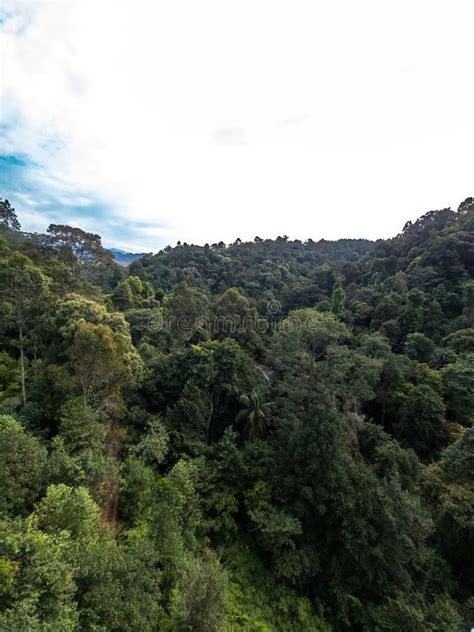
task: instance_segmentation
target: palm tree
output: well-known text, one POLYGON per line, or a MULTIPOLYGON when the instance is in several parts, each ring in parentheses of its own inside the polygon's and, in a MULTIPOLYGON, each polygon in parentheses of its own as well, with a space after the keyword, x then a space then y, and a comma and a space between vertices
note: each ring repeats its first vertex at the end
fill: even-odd
POLYGON ((236 417, 236 423, 242 426, 242 432, 245 437, 249 439, 261 438, 267 433, 270 423, 268 415, 271 402, 261 403, 260 398, 256 390, 253 390, 250 396, 242 395, 239 400, 243 407, 236 417))

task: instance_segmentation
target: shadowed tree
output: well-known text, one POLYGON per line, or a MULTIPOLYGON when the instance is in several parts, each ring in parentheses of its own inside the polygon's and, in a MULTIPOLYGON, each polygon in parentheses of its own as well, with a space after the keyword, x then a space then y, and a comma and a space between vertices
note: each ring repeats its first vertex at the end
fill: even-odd
POLYGON ((253 390, 250 396, 244 395, 240 397, 239 401, 243 408, 237 415, 236 419, 236 423, 241 426, 243 435, 250 440, 264 437, 267 433, 270 426, 269 414, 271 402, 262 403, 256 390, 253 390))
POLYGON ((89 233, 78 228, 65 225, 61 225, 51 224, 47 230, 49 244, 70 255, 73 254, 79 263, 86 261, 93 262, 98 259, 105 259, 112 261, 113 257, 112 254, 103 248, 100 235, 89 233))
POLYGON ((22 228, 16 214, 15 210, 7 199, 4 200, 0 198, 0 222, 12 230, 18 231, 22 228))

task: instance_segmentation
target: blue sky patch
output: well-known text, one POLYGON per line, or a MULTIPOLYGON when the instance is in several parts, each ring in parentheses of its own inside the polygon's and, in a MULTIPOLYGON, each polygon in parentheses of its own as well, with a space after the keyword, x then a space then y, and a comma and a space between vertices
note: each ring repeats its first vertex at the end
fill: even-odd
POLYGON ((156 224, 132 219, 128 220, 118 215, 110 205, 95 196, 78 191, 59 193, 46 185, 44 189, 39 188, 34 173, 42 172, 41 167, 21 154, 0 155, 0 197, 7 198, 16 209, 23 229, 34 232, 44 232, 50 223, 59 223, 70 224, 101 235, 104 243, 108 247, 119 246, 127 249, 140 247, 141 250, 156 250, 167 244, 163 241, 146 233, 152 229, 156 229, 156 224))

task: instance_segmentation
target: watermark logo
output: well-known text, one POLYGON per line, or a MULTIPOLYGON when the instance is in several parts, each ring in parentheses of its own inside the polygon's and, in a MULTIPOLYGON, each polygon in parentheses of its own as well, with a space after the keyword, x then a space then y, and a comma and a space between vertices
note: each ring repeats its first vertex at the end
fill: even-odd
POLYGON ((282 309, 282 305, 279 301, 275 299, 272 299, 267 302, 266 307, 267 314, 271 316, 276 316, 277 314, 281 313, 282 309))

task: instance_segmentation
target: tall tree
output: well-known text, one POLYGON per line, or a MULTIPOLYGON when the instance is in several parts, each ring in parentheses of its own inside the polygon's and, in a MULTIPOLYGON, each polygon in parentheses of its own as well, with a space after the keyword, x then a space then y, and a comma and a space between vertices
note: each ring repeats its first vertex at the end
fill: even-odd
POLYGON ((4 305, 11 314, 16 326, 18 335, 18 344, 20 355, 21 387, 23 405, 27 401, 25 355, 25 337, 29 326, 48 287, 48 280, 40 268, 36 267, 30 259, 21 253, 15 253, 6 260, 0 260, 0 297, 4 305))
POLYGON ((22 228, 16 214, 15 210, 7 199, 0 198, 0 222, 2 223, 10 229, 16 231, 18 231, 22 228))

